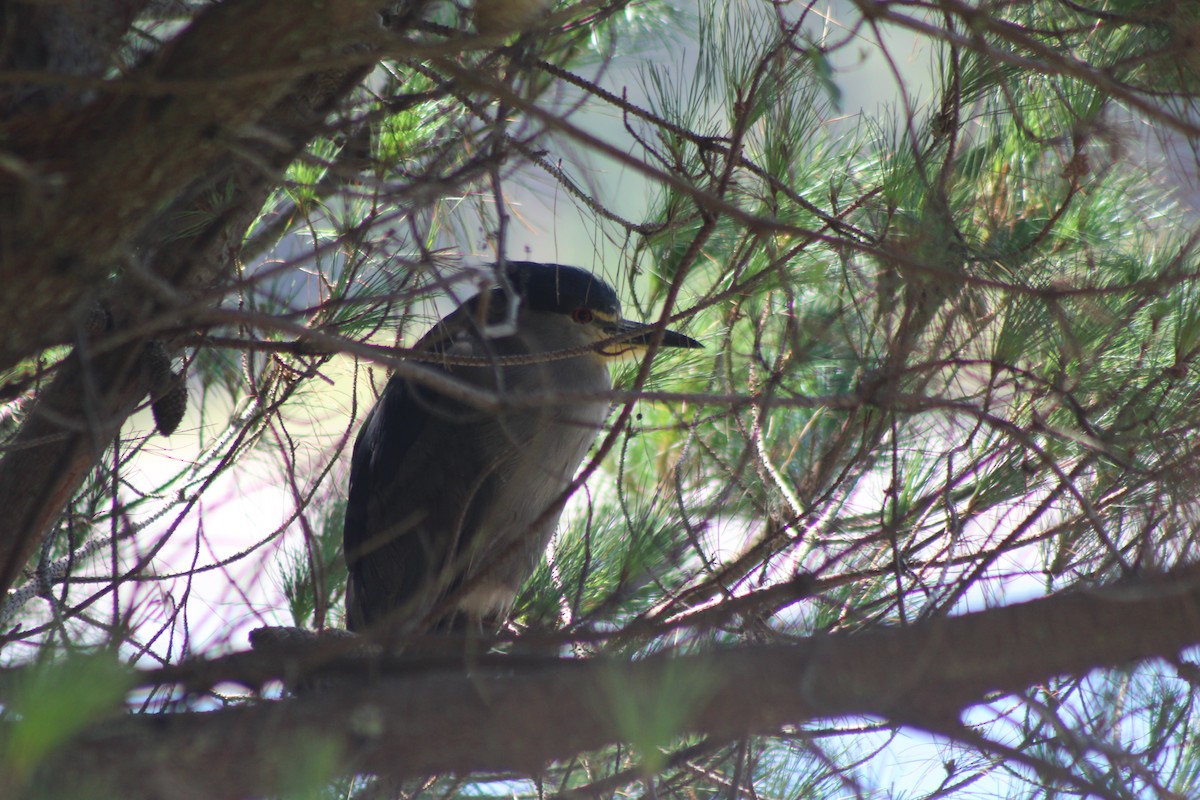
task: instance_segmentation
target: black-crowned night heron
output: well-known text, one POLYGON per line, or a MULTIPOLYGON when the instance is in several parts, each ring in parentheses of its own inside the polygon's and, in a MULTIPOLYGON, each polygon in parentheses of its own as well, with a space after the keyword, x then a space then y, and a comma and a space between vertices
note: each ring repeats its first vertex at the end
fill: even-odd
MULTIPOLYGON (((346 602, 348 627, 356 632, 375 625, 402 632, 432 631, 496 626, 504 620, 522 583, 531 575, 556 526, 561 510, 560 500, 610 411, 608 362, 646 347, 653 335, 643 325, 622 319, 617 294, 607 283, 577 267, 510 261, 505 274, 520 298, 514 328, 488 338, 483 328, 504 322, 510 313, 505 290, 498 287, 473 298, 443 319, 418 342, 417 349, 446 356, 435 368, 466 384, 515 402, 487 412, 409 379, 394 375, 360 430, 354 447, 344 528, 344 548, 349 571, 346 602), (494 360, 464 366, 462 356, 494 360), (554 404, 555 393, 571 392, 571 400, 554 404), (571 357, 536 356, 575 349, 571 357)), ((695 340, 666 329, 660 343, 667 347, 701 347, 695 340)))

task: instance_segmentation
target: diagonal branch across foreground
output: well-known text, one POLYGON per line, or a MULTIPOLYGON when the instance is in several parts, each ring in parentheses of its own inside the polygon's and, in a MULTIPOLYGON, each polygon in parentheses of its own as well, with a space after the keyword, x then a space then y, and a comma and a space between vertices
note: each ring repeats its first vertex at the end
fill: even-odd
MULTIPOLYGON (((431 669, 388 676, 386 667, 370 670, 376 677, 286 700, 226 710, 122 718, 98 724, 61 749, 42 773, 79 790, 100 779, 122 797, 234 797, 278 791, 298 755, 323 746, 336 755, 338 772, 370 771, 398 779, 441 773, 538 773, 546 764, 623 740, 643 747, 667 745, 671 736, 687 733, 724 737, 773 734, 818 718, 865 714, 940 731, 954 731, 961 710, 996 693, 1014 692, 1048 679, 1155 658, 1171 658, 1200 641, 1200 569, 1189 568, 1167 575, 897 628, 813 637, 791 646, 747 647, 685 657, 659 656, 632 663, 607 659, 488 662, 462 668, 431 669)), ((229 658, 193 665, 199 671, 233 667, 238 661, 229 658)), ((189 664, 171 671, 182 680, 189 664)))

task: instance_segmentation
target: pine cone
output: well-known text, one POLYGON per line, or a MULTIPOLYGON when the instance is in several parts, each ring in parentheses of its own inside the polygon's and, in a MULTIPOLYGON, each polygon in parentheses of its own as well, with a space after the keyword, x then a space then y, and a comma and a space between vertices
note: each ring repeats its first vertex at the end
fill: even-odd
POLYGON ((171 435, 178 427, 186 411, 188 395, 184 374, 174 372, 171 367, 171 356, 160 342, 155 341, 147 344, 144 350, 142 361, 148 384, 148 391, 151 401, 151 408, 158 432, 165 436, 171 435))

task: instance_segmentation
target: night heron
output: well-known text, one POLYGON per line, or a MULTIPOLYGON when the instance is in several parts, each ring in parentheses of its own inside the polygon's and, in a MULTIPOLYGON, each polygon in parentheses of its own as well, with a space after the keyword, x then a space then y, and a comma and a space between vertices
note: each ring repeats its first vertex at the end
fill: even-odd
MULTIPOLYGON (((520 302, 513 319, 504 287, 475 296, 443 319, 420 340, 415 348, 444 357, 434 368, 469 386, 495 393, 501 400, 500 410, 485 410, 411 379, 394 375, 360 429, 354 448, 344 529, 344 549, 349 572, 346 602, 348 627, 355 632, 374 626, 403 633, 495 628, 504 621, 522 583, 532 574, 558 522, 562 497, 610 411, 608 362, 645 348, 654 336, 644 325, 621 319, 619 299, 611 286, 586 271, 574 267, 528 262, 508 262, 505 273, 520 302), (556 393, 571 396, 554 403, 556 393), (574 350, 568 358, 552 355, 574 350)), ((696 348, 699 342, 666 329, 659 342, 666 347, 696 348)))

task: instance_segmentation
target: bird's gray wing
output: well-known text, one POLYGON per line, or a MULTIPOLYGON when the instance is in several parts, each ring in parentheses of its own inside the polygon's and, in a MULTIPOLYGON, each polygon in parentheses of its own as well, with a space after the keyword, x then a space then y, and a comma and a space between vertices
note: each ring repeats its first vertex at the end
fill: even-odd
POLYGON ((445 452, 452 438, 447 429, 457 429, 463 410, 451 399, 394 374, 358 433, 350 466, 350 479, 342 541, 350 577, 347 586, 347 620, 350 630, 359 630, 389 615, 398 626, 418 620, 448 592, 443 573, 458 545, 455 539, 466 498, 460 498, 473 468, 473 452, 445 452))
MULTIPOLYGON (((343 540, 349 575, 347 589, 347 623, 350 630, 360 630, 387 617, 400 629, 419 621, 453 590, 457 577, 446 572, 464 545, 458 532, 473 529, 476 497, 481 490, 478 479, 487 469, 478 459, 478 412, 419 383, 394 374, 359 431, 353 450, 343 540)), ((417 346, 437 353, 448 342, 432 332, 417 346)), ((450 367, 425 365, 451 376, 460 371, 450 367)))
POLYGON ((379 514, 373 512, 385 493, 390 494, 396 490, 394 484, 410 451, 425 427, 429 414, 413 396, 405 380, 394 375, 361 427, 353 448, 348 496, 343 531, 343 544, 349 573, 347 593, 348 628, 358 631, 369 625, 390 606, 389 596, 396 594, 401 585, 412 585, 420 580, 418 559, 401 559, 387 571, 396 573, 394 579, 381 583, 378 562, 373 568, 372 563, 395 545, 381 528, 379 514))

